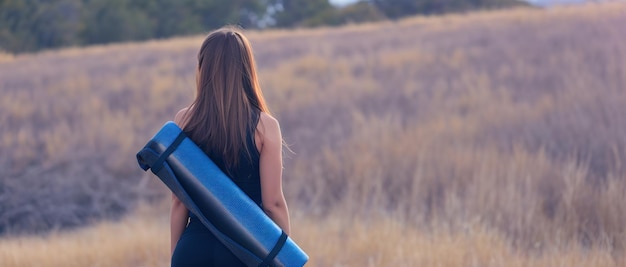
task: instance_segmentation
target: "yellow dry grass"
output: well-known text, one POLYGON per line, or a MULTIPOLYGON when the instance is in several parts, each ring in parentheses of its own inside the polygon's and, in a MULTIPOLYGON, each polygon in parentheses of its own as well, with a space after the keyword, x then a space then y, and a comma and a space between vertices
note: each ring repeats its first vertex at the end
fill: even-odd
MULTIPOLYGON (((393 218, 378 218, 366 220, 347 220, 339 214, 322 219, 297 214, 292 217, 294 226, 292 237, 310 256, 309 266, 329 267, 354 266, 431 266, 448 267, 465 266, 490 267, 509 266, 514 267, 592 266, 596 267, 611 266, 624 266, 624 259, 614 257, 608 250, 595 248, 589 249, 573 244, 564 249, 545 251, 533 255, 516 251, 502 236, 480 225, 467 225, 461 230, 452 231, 441 226, 427 230, 413 227, 393 218)), ((41 236, 33 236, 0 239, 0 266, 11 267, 52 266, 76 267, 95 266, 169 266, 169 227, 165 210, 143 207, 137 213, 117 222, 106 221, 87 228, 69 232, 57 232, 41 236)))
POLYGON ((135 216, 119 222, 100 222, 91 227, 71 232, 56 232, 40 236, 32 236, 5 238, 0 241, 0 266, 77 266, 166 266, 169 246, 168 222, 163 218, 143 214, 144 216, 135 216))

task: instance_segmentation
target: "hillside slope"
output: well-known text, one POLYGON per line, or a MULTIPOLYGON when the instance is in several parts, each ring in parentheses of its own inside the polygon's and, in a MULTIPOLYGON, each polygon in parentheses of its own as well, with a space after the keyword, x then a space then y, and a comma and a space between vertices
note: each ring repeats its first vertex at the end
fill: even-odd
MULTIPOLYGON (((256 53, 265 96, 282 125, 284 137, 295 154, 286 153, 285 190, 293 211, 318 220, 341 213, 344 219, 390 217, 423 230, 436 225, 459 230, 471 222, 502 234, 514 247, 539 251, 572 242, 588 246, 607 246, 622 253, 626 239, 626 120, 626 27, 626 4, 602 4, 544 10, 515 10, 411 19, 393 22, 311 30, 248 32, 256 53)), ((138 170, 133 155, 151 135, 193 98, 195 54, 203 37, 61 50, 28 55, 0 56, 0 233, 44 232, 56 228, 71 228, 104 218, 117 218, 133 209, 138 200, 157 201, 167 192, 154 178, 138 170)))

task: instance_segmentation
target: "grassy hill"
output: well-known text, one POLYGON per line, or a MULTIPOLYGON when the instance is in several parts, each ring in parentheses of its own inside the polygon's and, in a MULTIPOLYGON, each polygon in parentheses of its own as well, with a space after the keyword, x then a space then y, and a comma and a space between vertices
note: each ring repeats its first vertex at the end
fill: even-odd
MULTIPOLYGON (((311 266, 618 266, 626 264, 626 138, 626 27, 626 4, 608 3, 537 10, 525 9, 408 19, 400 21, 307 30, 248 32, 257 57, 262 86, 271 108, 280 121, 286 141, 295 153, 286 153, 285 190, 294 220, 294 237, 312 257, 311 266)), ((166 120, 171 120, 178 109, 188 104, 193 96, 195 56, 203 37, 69 49, 16 56, 0 53, 0 233, 0 266, 63 265, 145 266, 168 265, 168 237, 166 189, 155 178, 138 170, 133 155, 166 120), (57 231, 85 225, 94 225, 73 232, 57 231), (41 233, 37 236, 14 236, 26 233, 41 233)))

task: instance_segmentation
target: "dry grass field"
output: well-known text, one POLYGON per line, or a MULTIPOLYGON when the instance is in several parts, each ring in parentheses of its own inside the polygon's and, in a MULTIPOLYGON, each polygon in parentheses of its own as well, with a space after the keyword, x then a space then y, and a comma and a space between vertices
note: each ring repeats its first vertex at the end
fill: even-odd
MULTIPOLYGON (((293 218, 293 238, 311 255, 311 266, 626 266, 626 33, 626 3, 607 3, 545 9, 520 9, 441 16, 334 28, 248 32, 256 53, 262 85, 270 106, 280 121, 286 141, 295 153, 285 153, 285 190, 293 218)), ((133 156, 159 127, 192 99, 195 56, 203 36, 156 41, 69 49, 16 56, 0 53, 0 234, 0 266, 168 266, 168 234, 166 188, 152 176, 139 171, 133 156)))
MULTIPOLYGON (((549 249, 542 251, 540 255, 533 255, 514 249, 501 235, 482 227, 470 227, 459 231, 437 228, 427 232, 417 230, 395 219, 383 218, 370 222, 356 221, 340 215, 327 218, 321 222, 299 215, 292 216, 293 234, 301 247, 312 257, 306 266, 432 266, 449 267, 462 266, 493 267, 508 266, 515 267, 532 266, 543 267, 566 266, 624 266, 626 262, 616 258, 609 250, 600 248, 585 248, 572 243, 565 249, 549 249)), ((95 266, 169 266, 168 218, 162 214, 155 214, 155 208, 145 208, 135 215, 118 222, 103 222, 78 231, 16 238, 6 238, 0 241, 0 263, 4 266, 57 266, 72 267, 95 266)))

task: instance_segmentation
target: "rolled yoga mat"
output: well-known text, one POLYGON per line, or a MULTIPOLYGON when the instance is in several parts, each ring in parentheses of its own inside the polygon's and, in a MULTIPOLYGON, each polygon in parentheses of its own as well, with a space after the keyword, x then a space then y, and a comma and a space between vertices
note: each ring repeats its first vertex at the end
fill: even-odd
POLYGON ((308 258, 304 251, 273 222, 256 203, 252 200, 226 175, 209 158, 175 123, 170 121, 165 124, 137 155, 137 159, 140 166, 144 171, 151 169, 204 225, 228 248, 243 262, 248 266, 302 266, 307 262, 308 258))

